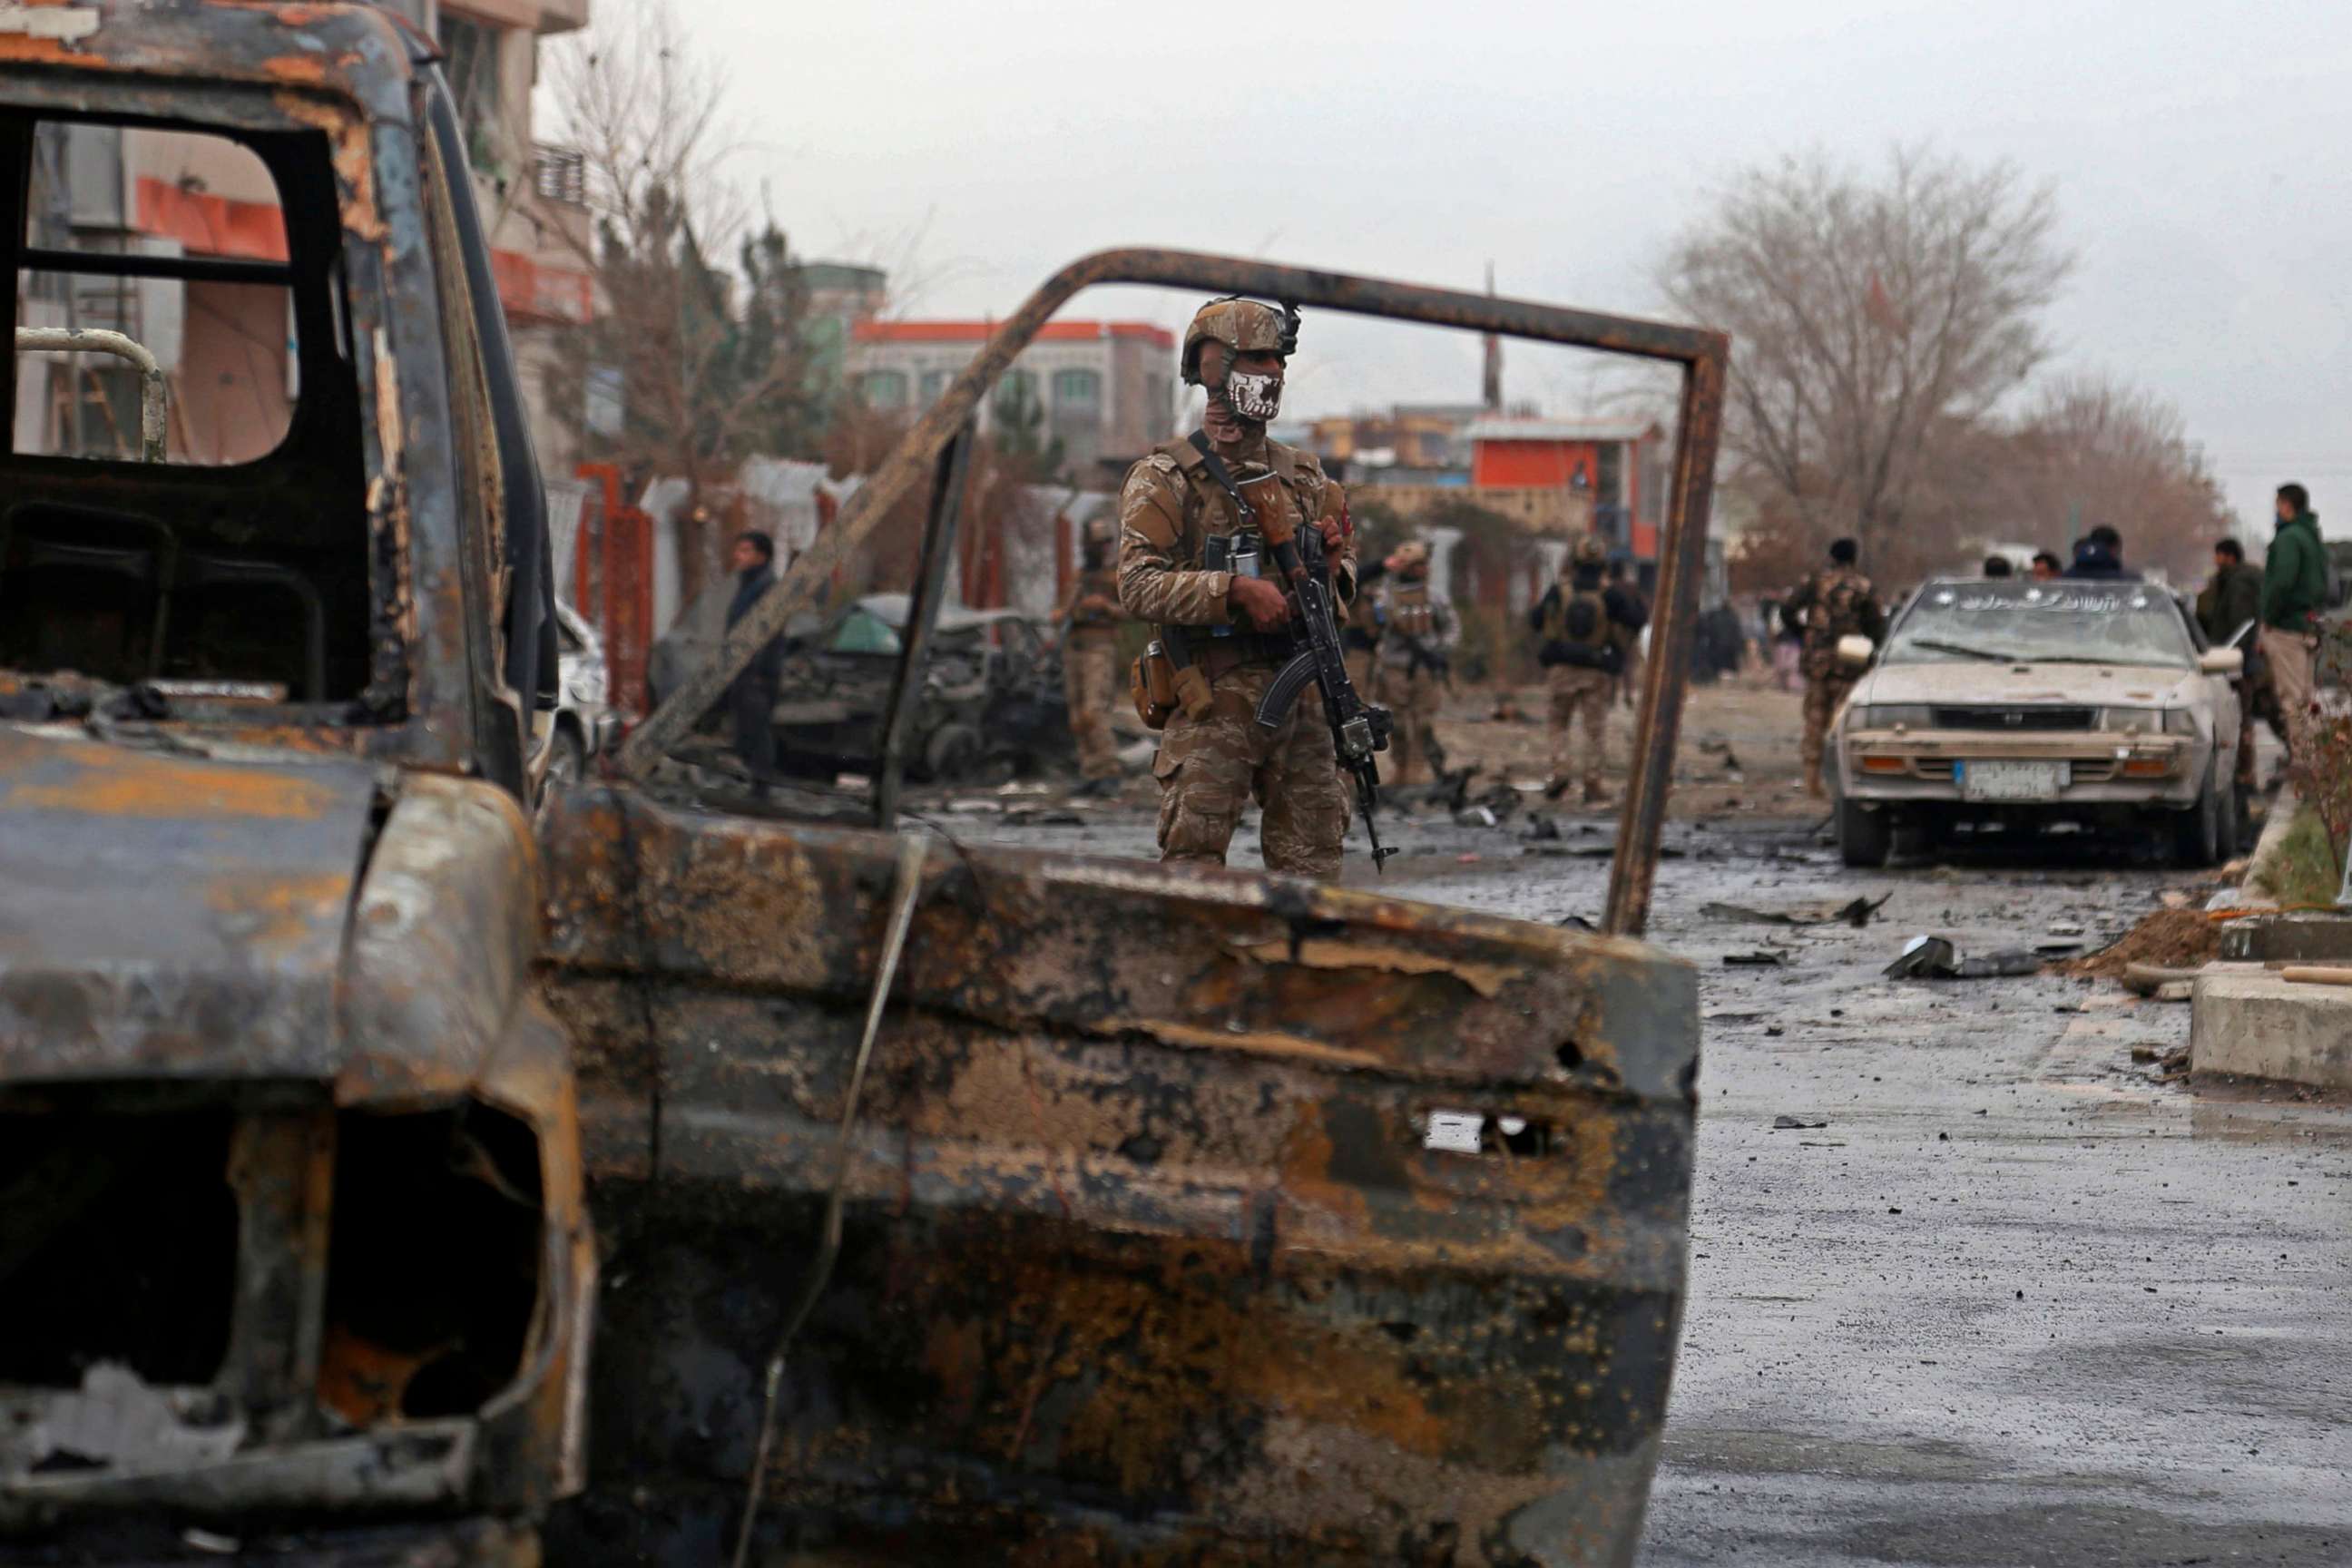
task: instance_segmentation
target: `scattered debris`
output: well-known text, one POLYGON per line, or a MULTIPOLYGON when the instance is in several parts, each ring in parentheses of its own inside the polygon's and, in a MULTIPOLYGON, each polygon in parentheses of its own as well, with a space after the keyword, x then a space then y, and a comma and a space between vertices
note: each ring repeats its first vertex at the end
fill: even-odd
POLYGON ((2133 964, 2192 971, 2219 955, 2219 931, 2201 910, 2170 907, 2148 914, 2118 940, 2079 959, 2058 965, 2058 973, 2082 978, 2122 979, 2133 964))
POLYGON ((1530 815, 1525 837, 1533 841, 1557 841, 1562 837, 1558 824, 1549 814, 1535 813, 1530 815))
POLYGON ((1076 812, 1069 809, 1035 807, 1024 807, 1006 812, 1005 820, 1008 826, 1085 826, 1086 818, 1076 812))
POLYGON ((1554 923, 1560 927, 1591 932, 1598 932, 1600 929, 1596 922, 1586 917, 1573 913, 1563 917, 1554 923))
POLYGON ((1900 955, 1883 972, 1887 978, 1968 979, 2017 976, 2039 973, 2043 961, 2030 950, 2000 950, 1977 957, 1963 959, 1951 942, 1945 939, 1925 934, 1912 938, 1900 955))
POLYGON ((1811 906, 1793 910, 1773 910, 1722 902, 1709 902, 1699 910, 1702 918, 1727 922, 1759 923, 1792 927, 1825 925, 1843 921, 1858 929, 1864 927, 1893 896, 1891 892, 1874 901, 1861 897, 1835 908, 1811 906))
POLYGON ((1494 811, 1485 805, 1472 805, 1453 811, 1453 819, 1457 826, 1492 828, 1498 826, 1498 819, 1494 811))
POLYGON ((2085 927, 2076 921, 2052 921, 2048 927, 2048 933, 2054 937, 2081 937, 2086 934, 2085 927))
POLYGON ((1762 949, 1745 952, 1726 954, 1724 960, 1725 965, 1738 967, 1755 967, 1785 966, 1788 957, 1787 952, 1777 950, 1762 949))
POLYGON ((1773 1130, 1813 1130, 1825 1128, 1830 1124, 1826 1119, 1810 1119, 1784 1114, 1776 1116, 1772 1124, 1773 1130))
POLYGON ((2202 972, 2197 968, 2181 968, 2133 963, 2126 964, 2118 978, 2126 988, 2142 995, 2158 995, 2166 986, 2178 983, 2192 983, 2202 972))

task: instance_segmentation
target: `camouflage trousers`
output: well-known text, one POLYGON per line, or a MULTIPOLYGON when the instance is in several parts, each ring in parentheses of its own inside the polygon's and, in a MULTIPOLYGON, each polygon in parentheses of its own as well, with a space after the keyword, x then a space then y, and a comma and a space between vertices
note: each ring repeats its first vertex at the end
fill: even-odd
POLYGON ((1381 671, 1376 649, 1349 647, 1346 652, 1345 660, 1350 681, 1360 700, 1369 704, 1381 701, 1379 692, 1381 671))
POLYGON ((1267 869, 1324 879, 1338 878, 1351 804, 1318 693, 1310 686, 1278 726, 1269 731, 1255 721, 1256 705, 1277 671, 1272 665, 1252 664, 1228 669, 1212 680, 1213 710, 1199 721, 1180 711, 1169 719, 1153 770, 1162 790, 1157 837, 1163 863, 1222 865, 1242 813, 1253 798, 1262 809, 1261 852, 1267 869))
POLYGON ((1116 637, 1075 633, 1065 645, 1063 668, 1069 728, 1076 745, 1081 773, 1087 779, 1117 778, 1120 773, 1109 715, 1119 686, 1116 637))
POLYGON ((1801 755, 1809 780, 1822 768, 1830 722, 1856 682, 1856 677, 1834 674, 1808 675, 1802 706, 1803 724, 1801 755))
POLYGON ((1573 665, 1554 665, 1548 672, 1551 781, 1556 784, 1568 780, 1578 757, 1572 739, 1572 727, 1580 717, 1584 727, 1585 742, 1582 753, 1581 782, 1588 792, 1599 791, 1605 768, 1608 712, 1616 678, 1601 670, 1573 665))
POLYGON ((1423 770, 1433 779, 1444 769, 1444 752, 1433 734, 1433 720, 1442 701, 1439 680, 1428 671, 1390 667, 1381 672, 1381 700, 1391 709, 1393 728, 1383 772, 1383 784, 1401 786, 1413 784, 1423 770))

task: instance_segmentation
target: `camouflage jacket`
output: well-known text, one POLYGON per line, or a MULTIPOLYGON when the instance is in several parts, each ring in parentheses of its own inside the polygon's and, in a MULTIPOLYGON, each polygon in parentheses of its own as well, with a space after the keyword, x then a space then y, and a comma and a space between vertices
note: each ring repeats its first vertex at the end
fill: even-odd
MULTIPOLYGON (((1232 535, 1239 525, 1232 504, 1188 439, 1164 442, 1129 471, 1119 498, 1118 600, 1129 614, 1159 626, 1216 626, 1234 620, 1228 599, 1232 574, 1202 569, 1207 538, 1232 535)), ((1312 454, 1263 438, 1235 453, 1220 453, 1229 466, 1261 462, 1276 473, 1297 506, 1297 525, 1303 529, 1318 519, 1346 519, 1343 489, 1326 476, 1312 454)), ((1334 569, 1334 584, 1343 604, 1354 596, 1356 541, 1350 532, 1334 569)))
POLYGON ((1886 621, 1868 578, 1852 568, 1833 565, 1810 575, 1780 607, 1783 623, 1791 632, 1802 632, 1802 670, 1808 679, 1820 679, 1836 673, 1835 646, 1843 637, 1865 636, 1874 645, 1885 640, 1886 621))

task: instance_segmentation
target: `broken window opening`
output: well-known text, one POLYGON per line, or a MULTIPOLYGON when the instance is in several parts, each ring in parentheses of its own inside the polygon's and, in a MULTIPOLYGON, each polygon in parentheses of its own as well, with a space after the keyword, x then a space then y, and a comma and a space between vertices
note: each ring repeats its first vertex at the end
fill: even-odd
POLYGON ((539 1314, 543 1258, 543 1218, 538 1141, 525 1123, 476 1103, 455 1110, 409 1114, 348 1112, 340 1118, 320 1389, 320 1403, 354 1426, 473 1414, 514 1382, 524 1366, 539 1314))
POLYGON ((339 703, 360 696, 370 678, 370 570, 363 461, 334 174, 325 136, 305 132, 226 134, 171 124, 64 117, 0 119, 0 159, 22 158, 21 211, 0 227, 0 267, 15 275, 14 402, 0 419, 0 666, 29 675, 79 677, 120 686, 199 682, 255 706, 339 703), (89 469, 110 470, 100 490, 89 469))

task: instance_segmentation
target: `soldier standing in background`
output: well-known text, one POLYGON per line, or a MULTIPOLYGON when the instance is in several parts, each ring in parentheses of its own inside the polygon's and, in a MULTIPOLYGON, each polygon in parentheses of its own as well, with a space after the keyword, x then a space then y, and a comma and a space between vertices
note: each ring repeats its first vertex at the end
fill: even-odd
POLYGON ((1887 625, 1869 579, 1858 571, 1858 543, 1851 538, 1841 538, 1830 545, 1830 566, 1809 576, 1780 607, 1784 627, 1802 638, 1801 668, 1805 682, 1802 754, 1807 792, 1819 798, 1826 794, 1822 772, 1827 729, 1837 710, 1859 677, 1840 668, 1835 649, 1841 637, 1864 635, 1874 645, 1884 641, 1887 625))
POLYGON ((1115 792, 1120 774, 1108 714, 1118 686, 1118 583, 1113 554, 1116 530, 1108 516, 1090 520, 1085 526, 1080 570, 1074 575, 1068 598, 1056 615, 1062 632, 1062 660, 1068 721, 1083 778, 1075 795, 1093 796, 1115 792))
POLYGON ((1554 584, 1529 613, 1529 626, 1538 637, 1538 662, 1545 668, 1549 689, 1550 774, 1546 796, 1557 800, 1569 787, 1576 757, 1571 729, 1580 717, 1586 732, 1580 773, 1584 804, 1605 805, 1606 731, 1611 691, 1624 668, 1626 654, 1646 622, 1646 610, 1632 593, 1603 584, 1605 550, 1598 537, 1580 538, 1572 552, 1568 582, 1554 584))
POLYGON ((1455 623, 1448 606, 1432 597, 1429 583, 1430 551, 1424 542, 1412 540, 1391 553, 1382 564, 1387 577, 1379 595, 1381 635, 1377 658, 1381 700, 1392 710, 1393 728, 1389 754, 1393 767, 1385 782, 1400 785, 1416 783, 1417 763, 1426 763, 1431 778, 1443 774, 1445 758, 1432 725, 1441 704, 1441 687, 1450 675, 1449 649, 1454 641, 1455 623))
POLYGON ((1130 469, 1120 492, 1119 601, 1130 615, 1157 626, 1163 647, 1181 649, 1178 707, 1167 720, 1153 770, 1162 790, 1158 836, 1163 863, 1222 865, 1240 816, 1254 797, 1262 809, 1261 849, 1268 869, 1329 879, 1339 872, 1351 804, 1326 717, 1318 700, 1301 700, 1272 731, 1255 723, 1257 704, 1294 648, 1288 597, 1268 573, 1262 542, 1247 532, 1225 483, 1260 485, 1270 475, 1293 510, 1295 524, 1320 533, 1339 605, 1355 597, 1355 547, 1340 487, 1328 479, 1312 455, 1268 438, 1266 426, 1278 413, 1286 361, 1296 344, 1297 316, 1252 300, 1221 299, 1202 307, 1186 331, 1181 363, 1182 377, 1208 393, 1201 430, 1160 445, 1130 469))
MULTIPOLYGON (((1622 705, 1630 710, 1637 706, 1643 655, 1640 639, 1637 635, 1625 646, 1623 669, 1615 679, 1615 698, 1622 705)), ((1622 559, 1608 563, 1604 578, 1609 591, 1622 595, 1636 607, 1642 616, 1642 625, 1646 626, 1648 608, 1645 597, 1629 583, 1627 564, 1622 559)))

